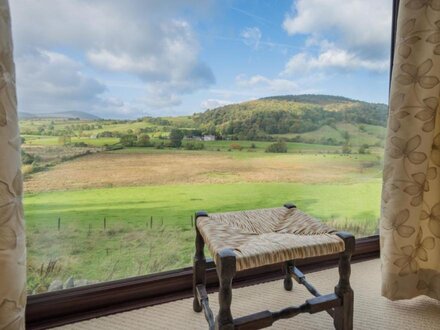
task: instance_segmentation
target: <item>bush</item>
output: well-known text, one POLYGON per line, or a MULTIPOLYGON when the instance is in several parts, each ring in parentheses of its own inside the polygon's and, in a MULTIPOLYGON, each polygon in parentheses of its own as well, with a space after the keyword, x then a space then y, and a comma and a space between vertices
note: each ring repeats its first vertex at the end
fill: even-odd
POLYGON ((360 154, 368 154, 370 153, 369 146, 368 144, 363 144, 363 145, 359 147, 358 152, 360 154))
POLYGON ((352 149, 351 145, 347 144, 344 144, 342 147, 342 154, 351 154, 352 150, 352 149))
POLYGON ((270 145, 266 148, 265 152, 272 153, 287 153, 287 144, 283 141, 279 141, 270 145))
POLYGON ((170 142, 170 146, 176 148, 180 148, 182 144, 182 140, 184 136, 184 135, 182 131, 178 129, 172 129, 169 136, 170 142))
POLYGON ((154 147, 157 149, 164 149, 165 147, 165 143, 162 141, 155 143, 154 147))
POLYGON ((240 152, 243 148, 240 144, 236 143, 231 143, 230 145, 230 149, 235 150, 240 150, 240 152))
POLYGON ((124 149, 124 146, 120 144, 116 144, 112 145, 107 145, 105 148, 105 150, 110 151, 115 150, 119 150, 124 149))
POLYGON ((22 164, 24 164, 28 165, 40 160, 40 157, 27 153, 23 150, 21 150, 22 164))
POLYGON ((123 146, 127 147, 131 147, 135 146, 135 145, 137 141, 137 136, 132 134, 128 134, 124 135, 120 138, 120 142, 123 146))
POLYGON ((75 142, 72 144, 70 144, 74 147, 88 147, 88 144, 87 144, 83 142, 75 142))
POLYGON ((187 142, 184 144, 184 148, 187 150, 203 150, 204 148, 204 144, 201 142, 196 142, 190 141, 192 142, 187 142))
POLYGON ((140 134, 137 138, 137 146, 142 147, 148 147, 152 146, 149 135, 145 134, 140 134))

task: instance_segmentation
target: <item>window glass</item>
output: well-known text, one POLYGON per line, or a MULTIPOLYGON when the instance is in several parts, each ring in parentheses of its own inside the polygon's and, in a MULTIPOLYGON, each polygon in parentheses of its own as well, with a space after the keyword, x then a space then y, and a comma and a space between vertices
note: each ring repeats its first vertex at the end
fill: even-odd
POLYGON ((367 1, 305 0, 291 1, 107 1, 99 0, 39 1, 11 0, 21 129, 28 253, 28 293, 52 291, 184 267, 191 264, 194 241, 194 211, 218 212, 277 207, 289 202, 336 228, 353 232, 358 237, 376 234, 380 207, 382 156, 386 129, 391 19, 391 1, 367 1))

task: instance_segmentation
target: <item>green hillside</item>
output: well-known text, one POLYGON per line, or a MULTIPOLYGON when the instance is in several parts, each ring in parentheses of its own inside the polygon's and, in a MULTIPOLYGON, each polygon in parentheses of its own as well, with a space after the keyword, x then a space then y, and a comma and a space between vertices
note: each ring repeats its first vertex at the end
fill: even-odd
POLYGON ((381 104, 369 103, 336 96, 320 95, 293 95, 291 96, 277 96, 225 106, 194 115, 194 120, 201 129, 206 132, 223 136, 232 136, 237 138, 250 140, 257 139, 266 139, 268 135, 279 134, 301 134, 321 130, 327 126, 338 131, 336 124, 345 123, 356 125, 371 125, 385 127, 387 118, 387 105, 381 104))

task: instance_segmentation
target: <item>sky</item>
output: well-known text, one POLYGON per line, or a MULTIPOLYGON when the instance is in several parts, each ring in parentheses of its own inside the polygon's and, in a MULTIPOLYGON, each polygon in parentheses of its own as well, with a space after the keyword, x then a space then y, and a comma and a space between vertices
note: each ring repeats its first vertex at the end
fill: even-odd
POLYGON ((138 118, 144 116, 188 115, 228 104, 277 95, 296 94, 332 94, 372 102, 387 103, 392 1, 376 0, 217 0, 12 0, 10 4, 11 8, 19 104, 19 112, 42 113, 68 111, 85 111, 104 118, 138 118))

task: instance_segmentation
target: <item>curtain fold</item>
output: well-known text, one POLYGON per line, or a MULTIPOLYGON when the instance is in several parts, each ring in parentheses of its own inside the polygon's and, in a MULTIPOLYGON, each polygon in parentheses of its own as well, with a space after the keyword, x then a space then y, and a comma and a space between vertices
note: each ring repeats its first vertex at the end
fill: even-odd
POLYGON ((440 118, 439 114, 440 90, 440 0, 401 0, 398 12, 396 46, 390 92, 390 107, 384 165, 380 230, 382 273, 382 294, 391 300, 406 299, 421 295, 426 295, 440 300, 440 118))
POLYGON ((8 0, 0 0, 0 329, 25 329, 24 315, 26 300, 26 259, 24 225, 22 201, 22 183, 20 151, 21 138, 19 134, 16 97, 15 72, 13 54, 10 13, 8 0))

